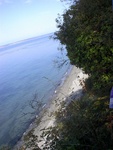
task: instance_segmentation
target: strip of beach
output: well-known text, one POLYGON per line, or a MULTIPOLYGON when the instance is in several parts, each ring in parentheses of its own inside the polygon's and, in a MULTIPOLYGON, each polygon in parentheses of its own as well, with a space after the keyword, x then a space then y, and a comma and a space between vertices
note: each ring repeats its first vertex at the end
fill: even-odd
MULTIPOLYGON (((50 127, 54 126, 55 120, 55 112, 59 110, 60 107, 61 109, 61 104, 64 102, 68 103, 67 104, 73 99, 78 98, 82 95, 83 83, 83 82, 88 76, 82 72, 82 70, 74 66, 71 70, 70 72, 65 79, 63 85, 58 88, 57 88, 49 106, 44 110, 40 120, 39 124, 32 127, 31 127, 33 130, 33 134, 39 137, 38 138, 37 144, 41 150, 42 148, 43 150, 43 146, 46 140, 46 136, 42 141, 41 136, 41 135, 43 131, 42 129, 46 129, 50 127), (39 141, 41 142, 38 142, 39 141)), ((25 136, 27 134, 26 132, 25 136)), ((20 143, 19 145, 21 145, 20 143)))

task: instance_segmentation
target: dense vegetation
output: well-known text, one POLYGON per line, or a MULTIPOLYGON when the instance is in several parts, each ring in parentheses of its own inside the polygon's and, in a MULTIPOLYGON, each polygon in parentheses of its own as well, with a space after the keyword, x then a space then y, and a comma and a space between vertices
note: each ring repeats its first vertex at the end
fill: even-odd
POLYGON ((113 80, 113 26, 113 18, 112 5, 112 1, 110 0, 80 0, 76 1, 74 0, 73 6, 72 4, 70 8, 70 9, 66 11, 63 15, 63 22, 60 17, 56 20, 59 31, 55 33, 56 37, 54 38, 59 39, 61 43, 65 45, 68 52, 68 56, 72 64, 80 68, 82 68, 85 73, 89 74, 90 78, 89 79, 92 84, 93 84, 92 89, 94 92, 96 89, 96 93, 101 91, 102 93, 107 91, 109 93, 110 90, 112 86, 113 80))
POLYGON ((111 121, 113 119, 110 115, 110 111, 109 110, 107 101, 107 97, 99 98, 86 94, 81 99, 74 101, 71 102, 66 109, 67 110, 62 110, 62 109, 57 113, 56 117, 57 121, 57 125, 53 128, 49 128, 45 133, 44 131, 44 135, 47 135, 47 140, 46 145, 44 149, 47 150, 104 150, 112 150, 113 148, 113 131, 111 121))

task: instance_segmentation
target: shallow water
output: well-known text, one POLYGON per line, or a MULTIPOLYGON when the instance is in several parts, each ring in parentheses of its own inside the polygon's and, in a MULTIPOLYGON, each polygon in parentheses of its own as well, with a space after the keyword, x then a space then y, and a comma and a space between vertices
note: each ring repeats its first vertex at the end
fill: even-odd
MULTIPOLYGON (((44 36, 37 37, 16 43, 11 44, 0 48, 0 145, 4 144, 8 144, 13 145, 19 140, 23 133, 29 125, 32 120, 34 117, 33 115, 32 117, 28 115, 24 117, 22 117, 23 113, 25 113, 33 111, 29 106, 29 102, 33 97, 34 93, 38 93, 38 99, 42 101, 43 101, 44 105, 46 104, 53 94, 55 89, 61 82, 65 75, 65 74, 69 68, 69 65, 65 65, 60 69, 57 68, 53 62, 55 59, 62 56, 60 52, 57 49, 59 45, 59 42, 57 41, 50 40, 49 37, 51 35, 46 35, 44 36), (42 99, 43 95, 45 97, 42 99)), ((63 58, 66 58, 65 54, 64 54, 63 58)), ((66 53, 65 50, 64 53, 66 53)))

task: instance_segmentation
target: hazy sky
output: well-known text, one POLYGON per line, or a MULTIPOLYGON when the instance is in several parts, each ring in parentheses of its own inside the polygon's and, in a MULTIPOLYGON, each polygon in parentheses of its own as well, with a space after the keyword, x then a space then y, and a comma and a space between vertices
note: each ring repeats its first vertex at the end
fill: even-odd
POLYGON ((64 4, 59 1, 61 0, 0 0, 0 45, 28 38, 53 32, 56 30, 56 25, 55 18, 57 18, 57 14, 60 13, 61 15, 64 9, 65 9, 64 4))

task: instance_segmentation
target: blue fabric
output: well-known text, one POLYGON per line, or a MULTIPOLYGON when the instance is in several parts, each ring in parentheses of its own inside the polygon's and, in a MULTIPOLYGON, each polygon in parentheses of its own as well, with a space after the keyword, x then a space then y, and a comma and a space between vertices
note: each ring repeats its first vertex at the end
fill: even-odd
POLYGON ((113 108, 113 86, 110 93, 110 99, 109 108, 113 108))
POLYGON ((110 98, 113 98, 113 87, 112 87, 110 95, 110 98))

